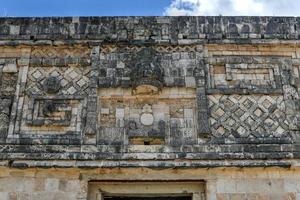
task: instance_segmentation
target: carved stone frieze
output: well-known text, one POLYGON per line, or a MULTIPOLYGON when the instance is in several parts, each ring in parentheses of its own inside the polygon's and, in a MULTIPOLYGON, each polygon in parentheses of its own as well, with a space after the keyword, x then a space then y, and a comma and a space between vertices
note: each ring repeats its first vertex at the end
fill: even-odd
MULTIPOLYGON (((257 158, 279 163, 283 162, 290 168, 294 163, 293 158, 299 158, 300 125, 300 75, 299 18, 247 17, 149 17, 127 17, 105 18, 90 17, 54 18, 3 18, 0 25, 0 143, 8 146, 0 147, 0 156, 8 160, 0 162, 12 167, 15 161, 20 163, 32 157, 42 163, 40 167, 45 167, 44 158, 54 160, 64 159, 97 161, 97 166, 130 166, 123 159, 142 159, 140 166, 161 166, 161 159, 168 159, 164 166, 171 167, 177 165, 192 167, 196 165, 207 166, 211 165, 220 166, 216 160, 229 165, 242 158, 242 167, 249 165, 256 166, 257 158), (154 165, 152 158, 157 159, 154 165), (25 155, 23 151, 31 152, 25 155)), ((80 161, 78 165, 91 165, 80 161)))

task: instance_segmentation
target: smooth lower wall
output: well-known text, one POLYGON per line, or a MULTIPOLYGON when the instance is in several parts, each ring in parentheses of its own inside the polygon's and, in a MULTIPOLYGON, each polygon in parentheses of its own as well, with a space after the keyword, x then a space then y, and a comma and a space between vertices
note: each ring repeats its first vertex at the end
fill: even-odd
POLYGON ((205 187, 205 195, 207 200, 300 200, 300 168, 289 169, 279 168, 225 168, 203 169, 163 169, 157 170, 144 168, 116 169, 80 169, 76 168, 56 169, 55 168, 45 169, 32 168, 28 169, 15 169, 2 167, 0 170, 0 200, 61 200, 79 200, 88 199, 88 190, 90 181, 139 181, 143 180, 168 181, 204 181, 205 187))

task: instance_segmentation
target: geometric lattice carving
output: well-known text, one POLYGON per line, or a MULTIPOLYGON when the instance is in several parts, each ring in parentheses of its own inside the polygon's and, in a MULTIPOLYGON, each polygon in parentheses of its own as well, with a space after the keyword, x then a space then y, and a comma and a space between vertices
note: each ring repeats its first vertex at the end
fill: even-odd
MULTIPOLYGON (((197 46, 195 45, 178 45, 174 46, 170 45, 164 46, 166 45, 156 45, 151 48, 160 53, 169 53, 188 52, 193 52, 197 51, 197 46)), ((118 46, 114 45, 105 45, 101 46, 101 53, 112 53, 117 51, 118 50, 118 46)), ((137 52, 142 50, 144 48, 141 46, 127 46, 125 47, 124 48, 124 52, 137 52)))
POLYGON ((76 46, 78 47, 68 47, 60 48, 62 47, 57 47, 49 46, 51 47, 43 46, 36 46, 38 47, 33 47, 31 54, 31 57, 43 57, 47 58, 64 57, 87 57, 90 55, 90 51, 88 48, 82 47, 76 46))
POLYGON ((237 138, 242 137, 246 138, 249 137, 288 137, 288 123, 286 119, 285 109, 285 105, 283 100, 283 96, 255 95, 208 95, 211 114, 210 119, 213 137, 233 137, 237 138))
POLYGON ((60 89, 56 95, 88 95, 86 90, 88 86, 90 69, 89 67, 29 67, 28 78, 26 89, 28 95, 46 95, 48 91, 45 91, 45 85, 47 85, 46 81, 51 77, 55 78, 56 82, 57 82, 56 87, 59 87, 60 89))

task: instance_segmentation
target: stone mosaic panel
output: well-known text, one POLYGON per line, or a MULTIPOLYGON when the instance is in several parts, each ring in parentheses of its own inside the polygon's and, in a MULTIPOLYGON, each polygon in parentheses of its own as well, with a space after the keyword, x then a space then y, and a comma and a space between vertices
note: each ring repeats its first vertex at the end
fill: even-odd
POLYGON ((130 144, 164 144, 168 143, 175 144, 189 144, 197 142, 196 121, 196 99, 195 90, 183 88, 164 88, 160 94, 156 95, 132 95, 131 89, 99 89, 99 101, 101 105, 99 112, 99 124, 100 128, 99 141, 100 144, 105 144, 109 143, 114 144, 119 144, 128 140, 130 144))
POLYGON ((289 137, 289 125, 286 119, 285 104, 283 100, 283 96, 275 95, 216 95, 208 95, 211 116, 210 114, 210 120, 212 131, 212 135, 217 138, 221 137, 228 138, 247 138, 251 137, 262 138, 274 138, 289 137))
POLYGON ((26 87, 26 93, 30 96, 47 95, 47 90, 45 87, 48 78, 53 77, 57 79, 59 86, 59 90, 57 91, 57 95, 87 95, 88 92, 87 89, 89 85, 89 79, 90 67, 58 67, 52 66, 54 67, 30 67, 28 73, 28 77, 26 87))
MULTIPOLYGON (((71 141, 74 135, 80 136, 82 130, 85 122, 84 119, 86 103, 85 97, 88 96, 90 80, 89 78, 91 69, 85 66, 84 67, 76 65, 74 66, 69 65, 61 67, 55 66, 51 66, 43 67, 35 65, 28 67, 28 71, 23 69, 24 76, 26 75, 24 91, 20 89, 20 94, 22 95, 18 101, 18 111, 16 115, 15 131, 23 137, 32 138, 49 135, 53 135, 52 139, 56 139, 57 135, 73 135, 63 141, 69 140, 71 141)), ((61 142, 59 138, 57 142, 61 142)))

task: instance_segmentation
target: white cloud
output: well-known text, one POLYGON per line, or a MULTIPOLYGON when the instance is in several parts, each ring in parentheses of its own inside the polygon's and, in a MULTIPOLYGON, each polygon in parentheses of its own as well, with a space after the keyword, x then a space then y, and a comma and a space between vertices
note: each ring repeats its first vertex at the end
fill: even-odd
POLYGON ((171 4, 165 9, 164 15, 170 16, 187 15, 192 16, 190 15, 200 16, 198 15, 207 16, 217 15, 230 16, 242 16, 246 15, 253 16, 300 16, 300 0, 172 0, 171 4))

